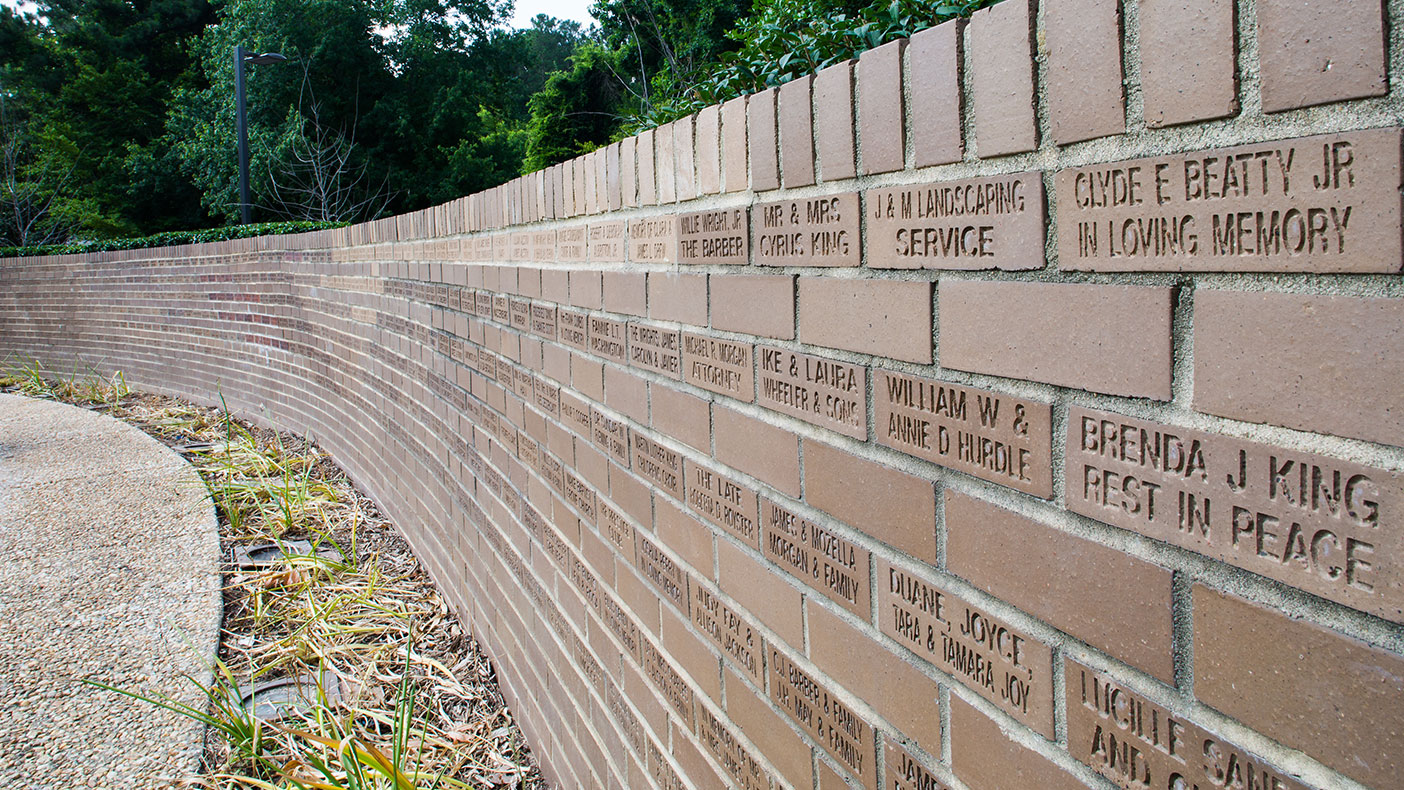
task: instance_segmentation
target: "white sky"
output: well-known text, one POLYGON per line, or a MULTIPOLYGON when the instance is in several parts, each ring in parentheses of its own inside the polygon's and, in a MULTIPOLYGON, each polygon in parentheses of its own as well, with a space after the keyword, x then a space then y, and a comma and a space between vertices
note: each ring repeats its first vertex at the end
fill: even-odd
MULTIPOLYGON (((544 13, 562 19, 576 20, 586 26, 594 22, 588 11, 594 0, 516 0, 513 15, 509 25, 517 28, 528 27, 532 17, 539 13, 544 13)), ((0 4, 12 8, 33 9, 32 3, 25 0, 0 0, 0 4)))

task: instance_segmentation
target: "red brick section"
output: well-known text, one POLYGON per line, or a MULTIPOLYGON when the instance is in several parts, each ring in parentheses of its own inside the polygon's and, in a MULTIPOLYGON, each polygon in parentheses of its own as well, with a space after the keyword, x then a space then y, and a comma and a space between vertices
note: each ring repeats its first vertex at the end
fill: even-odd
POLYGON ((1399 748, 1404 728, 1404 659, 1321 627, 1299 621, 1236 597, 1196 585, 1193 592, 1194 612, 1195 697, 1252 727, 1267 729, 1278 740, 1371 787, 1396 787, 1404 770, 1404 754, 1399 748))
POLYGON ((998 597, 1096 647, 1167 682, 1173 683, 1171 585, 1171 571, 1086 539, 1080 538, 968 495, 946 491, 947 569, 998 597))
POLYGON ((943 281, 938 292, 940 362, 945 367, 1013 378, 1022 378, 1103 393, 1169 400, 1171 383, 1171 289, 1156 287, 977 281, 943 281))
POLYGON ((873 537, 927 562, 935 562, 935 491, 930 481, 866 460, 818 442, 806 440, 804 444, 805 462, 804 476, 806 501, 811 505, 833 515, 873 537))
POLYGON ((747 104, 747 150, 749 155, 751 187, 756 192, 778 188, 780 184, 777 136, 777 105, 778 89, 771 89, 749 97, 747 104))
POLYGON ((719 330, 748 333, 765 337, 788 340, 794 338, 794 302, 795 278, 788 275, 713 275, 710 280, 712 299, 712 327, 719 330))
POLYGON ((1404 346, 1404 304, 1397 299, 1236 292, 1203 289, 1195 294, 1195 409, 1251 422, 1262 422, 1404 446, 1404 346), (1290 349, 1311 350, 1307 353, 1284 353, 1284 339, 1290 349))
POLYGON ((1355 98, 1385 95, 1387 91, 1382 0, 1353 0, 1349 2, 1331 2, 1327 0, 1261 0, 1257 8, 1259 57, 1262 83, 1262 105, 1265 112, 1273 112, 1355 98))
POLYGON ((792 496, 800 496, 800 481, 798 439, 791 431, 773 426, 729 408, 718 405, 713 411, 713 425, 717 459, 750 474, 792 496))
POLYGON ((882 173, 903 169, 905 148, 902 73, 902 56, 907 43, 905 39, 899 39, 861 53, 858 68, 858 103, 860 158, 864 174, 882 173))
POLYGON ((1037 752, 1011 739, 1000 724, 953 694, 951 698, 951 727, 952 767, 956 775, 971 790, 1084 790, 1087 786, 1037 752))
POLYGON ((856 176, 854 128, 853 89, 853 61, 845 61, 822 69, 815 76, 813 88, 818 160, 821 178, 827 182, 856 176))
POLYGON ((1160 127, 1230 116, 1238 111, 1234 17, 1235 7, 1233 0, 1142 0, 1138 7, 1139 19, 1142 92, 1146 125, 1160 127))
POLYGON ((1048 104, 1052 137, 1059 145, 1123 132, 1125 127, 1120 50, 1120 0, 1045 0, 1045 21, 1048 52, 1048 104))
POLYGON ((1034 86, 1031 0, 1005 0, 989 8, 978 11, 972 16, 970 38, 973 101, 975 122, 976 153, 983 158, 1032 150, 1038 142, 1034 111, 1034 86))
POLYGON ((783 84, 779 90, 779 119, 782 184, 786 187, 806 186, 815 183, 811 92, 813 76, 805 76, 783 84))
POLYGON ((911 92, 911 120, 915 167, 921 167, 959 161, 963 154, 963 142, 961 90, 961 40, 965 22, 961 20, 952 20, 912 35, 908 50, 910 84, 921 87, 911 92))
POLYGON ((888 280, 844 280, 802 276, 799 280, 799 339, 803 342, 923 363, 931 362, 931 340, 930 285, 922 282, 900 282, 888 280))

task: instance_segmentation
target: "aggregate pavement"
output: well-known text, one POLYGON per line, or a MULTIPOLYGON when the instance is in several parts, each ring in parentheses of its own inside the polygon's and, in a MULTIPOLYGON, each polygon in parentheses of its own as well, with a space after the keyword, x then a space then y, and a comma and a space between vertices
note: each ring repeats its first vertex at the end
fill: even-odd
POLYGON ((208 684, 221 621, 221 553, 214 510, 199 474, 178 455, 134 427, 97 412, 52 401, 0 394, 0 789, 17 790, 72 788, 166 788, 195 769, 203 743, 200 724, 145 702, 80 683, 83 678, 139 693, 165 695, 203 709, 205 696, 188 678, 208 684))

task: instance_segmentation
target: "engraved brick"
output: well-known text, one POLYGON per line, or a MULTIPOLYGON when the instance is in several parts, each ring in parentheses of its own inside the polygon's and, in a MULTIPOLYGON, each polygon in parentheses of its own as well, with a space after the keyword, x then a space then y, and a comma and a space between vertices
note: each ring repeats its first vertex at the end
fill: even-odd
POLYGON ((850 178, 856 176, 853 89, 853 60, 847 60, 824 68, 815 75, 813 87, 813 99, 816 125, 817 154, 820 176, 825 182, 850 178))
POLYGON ((905 568, 878 559, 878 623, 880 630, 1040 734, 1052 739, 1054 732, 1053 664, 1051 647, 972 604, 942 585, 930 581, 905 568))
POLYGON ((1047 86, 1050 130, 1055 143, 1064 144, 1120 133, 1126 129, 1122 83, 1120 0, 1049 0, 1045 6, 1045 33, 1048 51, 1047 86))
POLYGON ((860 159, 864 174, 873 174, 901 170, 904 165, 905 150, 902 63, 907 39, 898 39, 861 53, 857 68, 860 159))
POLYGON ((1235 35, 1235 10, 1233 0, 1142 0, 1139 6, 1139 43, 1145 123, 1153 128, 1230 116, 1238 113, 1235 35))
POLYGON ((614 312, 642 316, 646 314, 646 278, 644 273, 611 271, 603 273, 603 305, 605 309, 614 312))
POLYGON ((800 492, 800 474, 797 436, 789 431, 765 423, 719 404, 714 408, 713 417, 717 459, 759 479, 792 496, 798 497, 800 492))
POLYGON ((721 170, 720 147, 720 105, 710 105, 697 113, 695 127, 697 176, 698 192, 703 195, 717 194, 720 190, 721 170))
POLYGON ((687 575, 683 568, 656 545, 655 541, 643 533, 636 533, 635 564, 643 578, 659 592, 662 596, 686 615, 690 612, 690 589, 687 575))
POLYGON ((1059 266, 1066 269, 1189 271, 1399 272, 1401 263, 1400 130, 1395 128, 1327 135, 1069 169, 1057 173, 1059 266))
POLYGON ((756 249, 755 261, 759 265, 792 266, 857 266, 860 261, 860 212, 857 192, 848 192, 819 197, 762 204, 756 206, 752 214, 753 233, 756 249))
POLYGON ((867 369, 861 366, 773 347, 759 346, 758 351, 759 382, 757 402, 766 407, 859 439, 867 438, 867 369))
POLYGON ((749 155, 751 189, 757 192, 779 187, 779 168, 777 143, 776 104, 778 89, 772 88, 749 96, 747 103, 747 148, 749 155))
POLYGON ((869 266, 881 268, 997 269, 1022 270, 1043 268, 1045 204, 1041 173, 1021 173, 1001 176, 871 190, 867 192, 868 226, 865 238, 869 266))
POLYGON ((697 584, 692 589, 693 599, 691 618, 693 625, 715 644, 731 662, 742 670, 758 685, 763 683, 762 672, 764 649, 764 640, 751 624, 741 615, 725 603, 705 585, 697 584))
POLYGON ((874 392, 878 443, 936 463, 1045 498, 1052 497, 1051 405, 981 389, 878 369, 874 392))
POLYGON ((937 683, 862 632, 823 607, 810 604, 807 609, 811 637, 809 655, 818 668, 876 710, 906 736, 915 740, 920 747, 930 752, 940 752, 940 711, 937 683))
POLYGON ((628 223, 628 254, 630 262, 659 263, 667 263, 676 260, 677 234, 677 219, 673 214, 632 219, 628 223))
POLYGON ((811 97, 812 75, 805 75, 784 84, 779 87, 778 108, 782 182, 786 188, 815 184, 814 152, 811 97))
POLYGON ((1069 412, 1066 472, 1068 509, 1185 548, 1395 622, 1404 622, 1404 578, 1394 558, 1404 555, 1404 539, 1378 527, 1395 521, 1404 503, 1404 475, 1347 461, 1074 406, 1069 412))
POLYGON ((641 639, 640 644, 640 662, 644 675, 653 683, 673 710, 691 727, 694 704, 693 692, 679 672, 658 648, 649 639, 641 639))
POLYGON ((690 200, 698 196, 697 177, 695 154, 694 128, 695 114, 678 120, 673 123, 674 141, 676 196, 679 201, 690 200))
POLYGON ((1398 299, 1203 290, 1195 294, 1194 406, 1198 410, 1252 422, 1262 422, 1404 446, 1404 352, 1404 303, 1398 299), (1301 353, 1283 353, 1285 344, 1301 353))
POLYGON ((679 501, 683 501, 683 475, 681 454, 644 436, 635 431, 632 435, 633 447, 633 468, 637 474, 653 483, 679 501))
POLYGON ((589 313, 587 317, 589 351, 595 354, 622 363, 627 362, 626 327, 624 322, 589 313))
POLYGON ((710 453, 711 438, 710 427, 710 406, 708 401, 666 384, 650 383, 650 390, 652 405, 652 427, 660 433, 689 445, 706 453, 710 453))
POLYGON ((1160 706, 1108 674, 1095 671, 1067 657, 1064 662, 1069 750, 1074 757, 1125 790, 1147 787, 1171 787, 1178 778, 1190 776, 1202 769, 1208 777, 1224 776, 1230 783, 1250 776, 1255 787, 1285 790, 1303 790, 1307 787, 1240 746, 1160 706))
POLYGON ((638 193, 638 205, 643 206, 658 205, 658 192, 656 172, 655 134, 656 130, 650 129, 640 132, 636 137, 636 142, 638 193))
POLYGON ((681 379, 681 344, 679 331, 630 321, 628 325, 628 341, 629 363, 634 366, 650 370, 675 379, 681 379))
POLYGON ((749 545, 759 546, 759 527, 757 521, 758 501, 756 492, 720 471, 685 459, 687 505, 706 520, 721 527, 749 545))
POLYGON ((971 790, 1086 790, 1087 786, 1042 755, 1009 737, 999 724, 953 694, 950 699, 950 734, 953 772, 971 790))
POLYGON ((1029 380, 1111 394, 1169 400, 1171 380, 1171 288, 1157 287, 943 280, 938 293, 940 360, 943 367, 1029 380), (1138 328, 1133 334, 1124 331, 1129 325, 1138 328))
MULTIPOLYGON (((621 220, 610 222, 593 222, 588 226, 587 239, 589 261, 593 263, 621 263, 625 261, 627 238, 625 222, 621 220)), ((581 305, 599 307, 601 304, 587 305, 581 305)))
POLYGON ((932 482, 858 457, 812 440, 804 442, 805 468, 805 501, 876 538, 928 562, 934 563, 936 554, 935 533, 935 490, 932 482))
POLYGON ((711 310, 712 327, 719 330, 739 332, 780 339, 792 339, 794 335, 794 277, 786 275, 715 275, 710 276, 711 310))
POLYGON ((812 786, 811 749, 765 701, 764 694, 749 687, 732 671, 726 669, 727 712, 731 720, 736 723, 744 735, 752 741, 791 786, 801 788, 812 786))
POLYGON ((754 394, 752 348, 750 344, 694 333, 683 333, 682 344, 683 379, 695 386, 745 401, 752 401, 754 394))
POLYGON ((1404 728, 1404 692, 1398 679, 1404 676, 1404 659, 1321 627, 1293 619, 1244 600, 1196 585, 1193 592, 1194 619, 1195 695, 1205 703, 1241 721, 1266 728, 1276 740, 1290 748, 1299 749, 1328 766, 1371 787, 1395 786, 1404 768, 1404 755, 1397 747, 1404 728))
POLYGON ((713 576, 714 555, 713 548, 713 531, 664 497, 657 497, 653 523, 659 539, 696 571, 710 580, 713 576))
POLYGON ((1357 98, 1384 95, 1387 91, 1383 12, 1381 0, 1356 0, 1352 2, 1263 0, 1257 8, 1259 57, 1264 111, 1273 112, 1357 98))
POLYGON ((705 326, 707 322, 707 276, 702 275, 653 272, 648 274, 648 304, 650 317, 656 319, 705 326))
POLYGON ((1173 683, 1171 588, 1171 571, 1093 542, 1070 534, 973 497, 947 490, 945 496, 946 551, 947 569, 978 586, 1083 641, 1165 681, 1173 683))
POLYGON ((677 262, 683 264, 727 264, 744 265, 749 262, 749 250, 747 230, 748 209, 744 207, 715 209, 685 214, 678 217, 677 240, 677 262))
POLYGON ((747 144, 746 124, 747 120, 747 97, 741 96, 727 101, 721 105, 720 115, 721 135, 721 158, 724 191, 729 192, 745 191, 748 187, 747 144))
POLYGON ((909 71, 912 84, 920 87, 911 93, 911 119, 915 167, 921 167, 960 161, 964 153, 962 122, 961 79, 962 35, 966 21, 957 19, 948 21, 912 35, 908 48, 909 71))
POLYGON ((774 645, 767 645, 771 700, 785 712, 787 716, 819 743, 821 748, 837 760, 844 768, 862 781, 864 788, 876 788, 876 754, 874 750, 872 725, 838 699, 824 684, 794 662, 774 645))
POLYGON ((670 123, 657 127, 654 131, 655 155, 655 172, 658 202, 662 204, 676 203, 676 168, 674 124, 670 123))
POLYGON ((718 540, 716 548, 720 572, 718 581, 722 590, 788 643, 797 647, 803 644, 801 592, 786 583, 767 566, 757 561, 725 540, 718 540))
POLYGON ((1033 150, 1038 143, 1034 112, 1034 99, 1031 0, 1007 0, 975 12, 971 20, 970 47, 976 145, 976 153, 983 158, 1033 150))
POLYGON ((712 715, 709 709, 704 706, 698 708, 697 721, 697 733, 703 747, 726 771, 732 785, 742 790, 770 790, 770 777, 753 754, 720 719, 712 715))
POLYGON ((865 620, 870 612, 869 573, 870 551, 795 513, 793 509, 768 497, 761 504, 761 548, 766 557, 798 579, 865 620))
MULTIPOLYGON (((802 342, 921 363, 931 363, 931 284, 923 282, 903 282, 869 279, 862 280, 801 277, 799 281, 799 335, 802 342)), ((1168 308, 1166 314, 1166 375, 1168 379, 1168 308)), ((945 293, 949 286, 944 282, 941 291, 945 293)))
MULTIPOLYGON (((949 786, 938 778, 936 773, 923 762, 914 757, 908 750, 895 740, 887 740, 884 744, 884 759, 889 790, 950 790, 949 786)), ((821 790, 829 790, 829 787, 821 782, 821 790)), ((832 786, 837 790, 842 786, 836 783, 832 786)))
MULTIPOLYGON (((629 466, 630 447, 629 429, 622 421, 614 419, 607 414, 591 408, 591 422, 590 439, 593 444, 623 466, 629 466)), ((600 488, 608 488, 605 484, 600 488)))

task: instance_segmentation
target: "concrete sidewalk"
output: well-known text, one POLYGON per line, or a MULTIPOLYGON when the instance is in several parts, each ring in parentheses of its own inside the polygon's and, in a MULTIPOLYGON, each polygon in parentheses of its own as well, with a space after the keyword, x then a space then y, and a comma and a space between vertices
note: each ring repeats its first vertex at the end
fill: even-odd
POLYGON ((164 788, 196 766, 202 735, 198 724, 145 703, 79 683, 86 678, 133 691, 167 694, 204 709, 204 695, 182 676, 207 682, 221 620, 220 548, 214 511, 198 473, 180 457, 138 429, 99 413, 58 403, 0 394, 0 788, 164 788))

